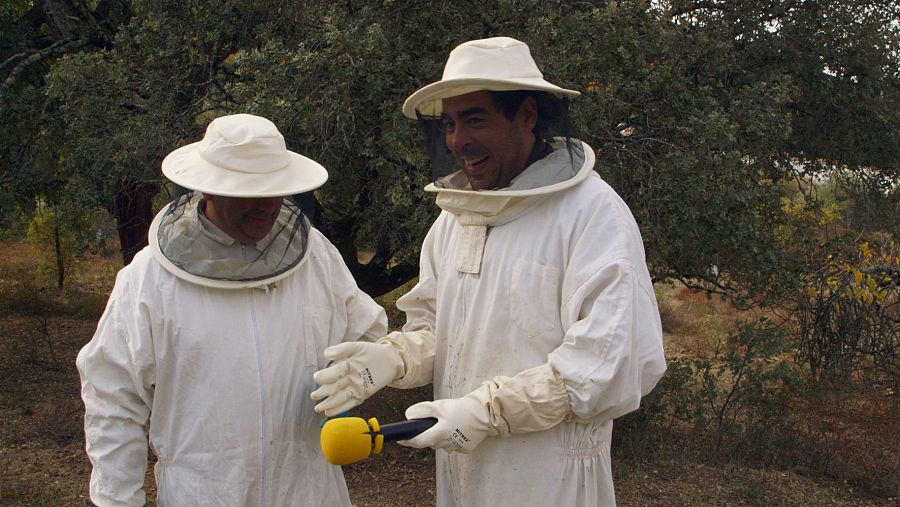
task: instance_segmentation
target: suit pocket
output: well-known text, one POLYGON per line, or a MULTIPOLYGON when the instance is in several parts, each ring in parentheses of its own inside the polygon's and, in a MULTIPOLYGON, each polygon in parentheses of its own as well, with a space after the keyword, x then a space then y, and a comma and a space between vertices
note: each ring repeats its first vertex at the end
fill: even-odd
POLYGON ((559 269, 530 261, 519 260, 515 263, 511 272, 510 288, 511 292, 509 299, 510 307, 510 318, 523 337, 528 337, 557 332, 561 328, 560 319, 560 302, 559 269))

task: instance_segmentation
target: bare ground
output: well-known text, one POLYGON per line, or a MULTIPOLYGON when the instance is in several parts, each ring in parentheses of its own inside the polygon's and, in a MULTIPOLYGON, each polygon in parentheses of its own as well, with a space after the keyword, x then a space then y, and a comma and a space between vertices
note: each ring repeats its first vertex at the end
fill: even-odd
MULTIPOLYGON (((10 304, 0 301, 0 446, 0 506, 87 506, 90 466, 84 450, 78 375, 74 365, 76 353, 92 336, 97 318, 80 315, 99 315, 112 279, 108 270, 92 278, 78 280, 80 295, 71 298, 69 316, 52 314, 24 300, 10 304), (31 312, 9 310, 29 306, 31 312)), ((787 470, 756 468, 729 462, 711 462, 697 458, 670 447, 645 460, 613 458, 618 503, 624 506, 819 506, 900 506, 898 497, 884 497, 859 488, 853 481, 827 476, 804 469, 787 470)), ((410 449, 389 443, 382 454, 344 468, 352 499, 357 506, 425 506, 434 504, 434 457, 432 451, 410 449)), ((407 391, 383 390, 355 412, 387 423, 401 418, 406 407, 429 396, 429 388, 407 391)), ((10 273, 16 273, 0 258, 0 294, 10 295, 10 273)), ((874 465, 895 469, 885 477, 896 478, 896 452, 887 448, 886 461, 874 465)), ((897 413, 890 420, 869 422, 890 428, 897 429, 897 413)), ((878 448, 896 443, 896 433, 888 430, 885 443, 875 444, 878 448)), ((148 472, 147 489, 153 506, 152 472, 148 472)), ((886 449, 871 449, 870 455, 884 456, 886 449)), ((887 485, 886 491, 896 491, 896 485, 887 485)))
MULTIPOLYGON (((82 319, 55 317, 47 319, 57 361, 52 359, 47 342, 42 338, 44 318, 4 315, 0 321, 0 437, 0 506, 60 505, 70 506, 87 505, 87 488, 90 466, 83 450, 82 409, 74 360, 79 348, 90 339, 95 323, 82 319)), ((713 465, 680 459, 666 458, 646 463, 614 462, 618 501, 623 506, 719 505, 778 506, 830 505, 851 506, 879 506, 898 505, 896 498, 875 498, 858 491, 843 481, 805 476, 789 471, 755 469, 733 465, 713 465)), ((433 505, 434 491, 433 455, 431 451, 414 450, 388 444, 383 454, 344 469, 354 503, 359 506, 414 506, 433 505)), ((409 392, 388 390, 367 402, 359 411, 385 422, 397 420, 405 407, 429 395, 426 389, 409 392)), ((148 486, 152 490, 152 479, 148 478, 148 486)))

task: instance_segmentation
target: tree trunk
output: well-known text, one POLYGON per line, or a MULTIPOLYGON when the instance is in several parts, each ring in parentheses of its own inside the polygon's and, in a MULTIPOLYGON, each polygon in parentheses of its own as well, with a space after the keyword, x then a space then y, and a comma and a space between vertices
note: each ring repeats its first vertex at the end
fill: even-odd
POLYGON ((54 244, 56 257, 57 273, 57 284, 59 289, 63 289, 64 286, 65 270, 60 234, 60 228, 57 224, 54 228, 54 244))
POLYGON ((124 265, 128 265, 136 253, 148 245, 148 233, 150 224, 153 218, 153 198, 159 191, 158 185, 153 183, 137 182, 123 185, 114 198, 114 208, 113 213, 117 221, 117 227, 120 243, 120 248, 124 265))

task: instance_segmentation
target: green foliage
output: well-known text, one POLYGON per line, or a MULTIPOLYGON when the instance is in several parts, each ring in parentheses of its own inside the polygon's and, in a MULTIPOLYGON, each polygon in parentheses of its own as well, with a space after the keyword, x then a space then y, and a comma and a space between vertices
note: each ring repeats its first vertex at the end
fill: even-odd
POLYGON ((734 440, 740 447, 748 438, 755 446, 761 442, 767 427, 781 419, 785 413, 788 399, 795 389, 799 379, 788 358, 784 356, 785 346, 782 332, 763 317, 757 322, 740 325, 734 334, 729 336, 724 349, 715 361, 697 359, 695 366, 699 375, 701 398, 705 409, 697 412, 698 422, 713 421, 715 430, 715 448, 720 449, 724 441, 730 437, 739 437, 734 440))
POLYGON ((27 315, 40 315, 51 311, 46 294, 46 286, 42 287, 35 275, 34 265, 22 263, 15 263, 0 272, 4 280, 15 280, 14 283, 4 284, 0 299, 0 308, 5 312, 27 315))
POLYGON ((58 111, 59 102, 47 96, 46 77, 56 62, 67 55, 93 51, 109 42, 107 37, 118 29, 128 16, 126 0, 102 0, 94 2, 16 2, 5 2, 0 14, 0 84, 0 135, 3 139, 0 149, 0 224, 15 206, 30 207, 38 197, 51 204, 66 199, 66 181, 74 172, 60 146, 67 137, 63 127, 64 122, 58 111))
POLYGON ((737 328, 726 337, 710 358, 670 358, 666 375, 649 395, 643 398, 641 409, 617 421, 616 446, 638 456, 651 454, 657 442, 670 438, 683 423, 693 429, 697 445, 692 452, 710 452, 714 454, 740 450, 743 456, 771 455, 770 440, 765 432, 783 419, 796 392, 800 377, 787 356, 783 332, 764 317, 756 322, 738 324, 737 328))
POLYGON ((39 206, 34 216, 29 224, 26 237, 29 243, 35 245, 42 254, 42 259, 36 263, 35 277, 40 280, 48 279, 55 280, 58 288, 63 288, 65 278, 72 264, 75 236, 55 211, 49 209, 44 206, 39 206))
POLYGON ((648 260, 655 276, 705 280, 712 286, 727 283, 709 271, 713 265, 736 281, 751 282, 772 269, 771 230, 778 217, 772 211, 775 197, 766 177, 775 161, 772 147, 782 144, 791 117, 782 107, 791 93, 790 80, 782 73, 751 80, 740 48, 733 43, 732 27, 713 24, 685 27, 670 23, 665 12, 644 11, 634 3, 626 3, 600 16, 602 29, 588 35, 583 51, 591 56, 578 61, 580 74, 591 76, 594 91, 576 102, 581 121, 597 149, 599 170, 622 195, 635 213, 646 237, 654 238, 647 242, 648 260))
POLYGON ((274 40, 259 49, 236 57, 233 62, 238 73, 253 78, 233 86, 234 95, 252 111, 270 118, 283 128, 289 143, 322 163, 331 172, 328 184, 316 193, 324 217, 320 224, 353 266, 361 249, 376 252, 371 264, 388 271, 391 265, 415 266, 418 258, 418 246, 437 210, 420 190, 427 182, 427 169, 420 153, 415 150, 415 132, 395 107, 403 100, 402 92, 392 85, 402 79, 400 71, 388 63, 391 43, 378 25, 360 26, 328 23, 322 27, 323 46, 303 44, 291 47, 274 40), (323 85, 321 76, 329 76, 328 84, 323 85))
POLYGON ((4 56, 1 136, 0 211, 29 206, 37 195, 53 205, 69 199, 75 178, 95 205, 110 208, 122 189, 142 182, 160 182, 159 162, 172 148, 199 139, 209 118, 236 111, 270 116, 284 133, 290 148, 322 161, 332 175, 327 185, 316 193, 320 206, 317 224, 338 247, 359 282, 374 294, 384 293, 415 276, 419 244, 437 210, 421 190, 429 175, 415 123, 400 115, 401 102, 414 90, 439 78, 449 50, 465 40, 504 34, 526 40, 548 80, 584 93, 571 104, 581 135, 598 153, 597 169, 629 203, 643 231, 649 264, 656 279, 671 278, 759 303, 761 294, 776 297, 798 281, 804 260, 776 239, 790 217, 782 213, 783 180, 837 169, 868 182, 843 198, 853 201, 852 226, 880 231, 898 202, 893 187, 898 169, 898 30, 891 9, 836 0, 756 2, 650 2, 635 0, 601 3, 565 1, 503 0, 489 4, 411 1, 297 2, 103 0, 71 3, 81 7, 69 18, 71 33, 96 35, 86 45, 57 53, 40 52, 45 36, 66 23, 51 18, 34 30, 26 23, 36 12, 28 2, 4 11, 0 55, 4 56), (36 56, 26 69, 13 57, 18 54, 36 56), (367 265, 357 262, 362 251, 375 253, 367 265))
POLYGON ((26 237, 28 243, 34 245, 39 253, 39 258, 35 260, 34 280, 40 287, 52 283, 62 290, 66 278, 78 257, 82 257, 87 250, 96 251, 105 247, 106 238, 103 232, 103 214, 98 210, 85 209, 77 207, 77 201, 73 200, 64 206, 51 207, 39 201, 27 226, 26 237))
POLYGON ((8 210, 2 221, 0 221, 0 240, 20 240, 25 238, 27 228, 32 216, 31 210, 27 211, 16 205, 12 205, 8 210))
POLYGON ((708 358, 670 357, 666 375, 655 389, 643 399, 641 409, 616 421, 613 450, 616 456, 631 459, 650 457, 659 452, 672 451, 679 458, 741 463, 838 478, 872 494, 889 498, 896 495, 896 453, 892 444, 896 426, 897 400, 890 383, 878 382, 859 383, 833 378, 816 381, 793 362, 791 336, 766 319, 737 326, 708 358))
POLYGON ((666 372, 653 391, 643 398, 639 409, 616 420, 614 426, 612 449, 615 456, 633 459, 648 458, 655 455, 676 432, 680 422, 699 420, 702 405, 699 390, 695 388, 694 369, 690 361, 679 359, 669 359, 666 372))
POLYGON ((49 192, 61 185, 60 179, 50 169, 49 158, 40 146, 41 132, 47 119, 41 90, 38 87, 23 85, 12 101, 4 97, 0 101, 3 120, 0 124, 0 164, 0 226, 5 226, 18 210, 32 210, 34 203, 34 196, 45 190, 49 192))
POLYGON ((807 365, 815 377, 835 376, 849 380, 855 375, 875 374, 875 378, 886 379, 896 383, 900 364, 898 356, 900 349, 900 252, 896 243, 891 239, 879 244, 861 243, 855 255, 845 257, 836 252, 828 258, 821 268, 804 276, 804 288, 794 293, 792 312, 796 315, 798 326, 796 339, 798 350, 797 359, 807 365))
POLYGON ((884 233, 896 239, 900 235, 900 220, 891 220, 890 217, 900 216, 900 187, 896 178, 891 181, 877 174, 871 175, 866 172, 854 172, 840 171, 831 175, 834 180, 833 189, 836 201, 841 203, 845 210, 844 219, 848 230, 871 234, 884 233))
POLYGON ((897 205, 897 189, 867 186, 874 181, 837 172, 826 181, 801 185, 799 193, 783 198, 782 211, 788 219, 777 231, 778 242, 798 260, 778 283, 782 285, 779 304, 793 331, 792 342, 796 350, 796 360, 807 367, 814 378, 836 377, 844 381, 880 379, 896 383, 898 371, 897 355, 898 345, 898 268, 900 260, 897 253, 896 220, 872 219, 881 214, 870 208, 875 203, 886 205, 889 210, 897 205))

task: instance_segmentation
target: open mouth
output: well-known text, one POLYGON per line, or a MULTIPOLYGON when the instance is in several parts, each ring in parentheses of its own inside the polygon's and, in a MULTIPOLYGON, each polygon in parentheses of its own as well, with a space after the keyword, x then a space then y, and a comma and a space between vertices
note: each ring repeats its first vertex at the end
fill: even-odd
POLYGON ((465 160, 464 162, 466 169, 478 169, 483 163, 487 161, 488 157, 481 157, 483 158, 472 160, 465 160))

